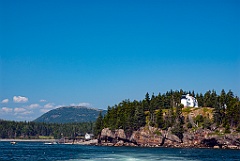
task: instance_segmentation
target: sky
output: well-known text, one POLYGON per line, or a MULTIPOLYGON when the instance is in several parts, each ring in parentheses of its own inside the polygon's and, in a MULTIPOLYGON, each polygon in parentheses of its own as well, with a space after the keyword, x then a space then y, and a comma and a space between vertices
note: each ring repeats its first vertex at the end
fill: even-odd
POLYGON ((104 0, 100 1, 88 0, 48 0, 36 1, 0 0, 0 119, 20 121, 31 121, 52 109, 63 106, 80 105, 106 110, 108 106, 113 106, 126 99, 135 100, 142 100, 147 92, 151 94, 165 93, 170 90, 193 90, 197 93, 204 93, 208 90, 214 89, 219 93, 222 89, 234 91, 235 96, 240 96, 240 1, 236 0, 188 0, 150 0, 146 1, 140 0, 127 1, 123 0, 104 0))

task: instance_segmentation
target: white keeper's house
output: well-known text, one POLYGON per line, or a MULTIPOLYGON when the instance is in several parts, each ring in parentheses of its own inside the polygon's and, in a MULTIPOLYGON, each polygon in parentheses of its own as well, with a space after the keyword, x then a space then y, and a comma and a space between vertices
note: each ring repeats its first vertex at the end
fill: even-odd
POLYGON ((198 107, 198 103, 197 99, 193 97, 188 94, 186 95, 182 95, 181 101, 181 105, 182 103, 184 106, 185 107, 198 107))

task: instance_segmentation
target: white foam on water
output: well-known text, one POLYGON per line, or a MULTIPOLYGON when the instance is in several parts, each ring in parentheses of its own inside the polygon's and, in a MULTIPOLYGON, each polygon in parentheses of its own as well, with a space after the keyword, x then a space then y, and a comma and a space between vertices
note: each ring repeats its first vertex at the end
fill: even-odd
POLYGON ((84 160, 95 161, 107 160, 106 161, 110 160, 123 161, 152 161, 156 160, 167 161, 179 161, 183 160, 196 161, 198 160, 190 160, 184 157, 174 156, 162 155, 144 154, 110 154, 104 154, 100 155, 98 154, 95 158, 94 156, 90 157, 91 156, 84 158, 79 157, 79 159, 71 159, 68 161, 80 161, 84 160), (85 159, 88 158, 90 159, 85 159))

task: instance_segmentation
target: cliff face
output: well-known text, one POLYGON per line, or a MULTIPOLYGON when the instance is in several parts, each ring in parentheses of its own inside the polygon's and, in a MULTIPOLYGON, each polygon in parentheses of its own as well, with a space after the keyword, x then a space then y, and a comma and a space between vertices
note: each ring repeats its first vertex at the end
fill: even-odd
POLYGON ((164 130, 148 126, 140 128, 138 131, 134 131, 131 136, 127 138, 123 129, 120 129, 113 131, 107 128, 103 129, 101 133, 101 137, 100 137, 102 145, 119 146, 138 146, 157 147, 161 146, 166 147, 204 147, 225 148, 240 149, 240 133, 232 134, 220 135, 216 135, 213 131, 205 129, 199 129, 195 131, 188 131, 183 134, 183 144, 177 136, 172 134, 170 127, 168 130, 164 130))
POLYGON ((133 140, 139 145, 145 146, 160 145, 163 139, 164 133, 164 131, 158 131, 156 128, 152 127, 148 126, 150 127, 143 127, 138 130, 139 131, 134 131, 130 139, 130 140, 134 141, 133 140))

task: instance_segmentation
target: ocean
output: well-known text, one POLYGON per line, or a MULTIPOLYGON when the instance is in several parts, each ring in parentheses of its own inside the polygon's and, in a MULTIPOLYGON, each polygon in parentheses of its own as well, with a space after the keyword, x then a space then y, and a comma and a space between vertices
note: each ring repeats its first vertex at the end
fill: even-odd
POLYGON ((215 161, 224 160, 235 161, 240 160, 240 150, 234 150, 212 149, 202 149, 180 148, 153 148, 131 147, 114 147, 94 146, 58 144, 47 145, 41 142, 19 142, 15 145, 11 145, 10 142, 0 142, 0 160, 11 160, 22 161, 20 160, 29 161, 38 161, 36 160, 49 161, 61 160, 72 161, 84 160, 97 161, 109 161, 107 160, 115 161, 113 160, 122 161, 152 161, 156 160, 167 161, 179 161, 183 160, 200 161, 215 161))

